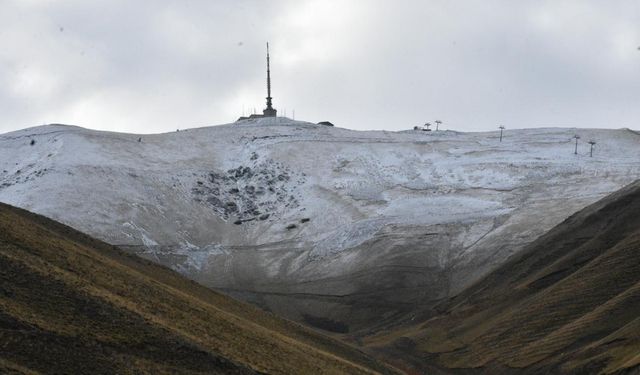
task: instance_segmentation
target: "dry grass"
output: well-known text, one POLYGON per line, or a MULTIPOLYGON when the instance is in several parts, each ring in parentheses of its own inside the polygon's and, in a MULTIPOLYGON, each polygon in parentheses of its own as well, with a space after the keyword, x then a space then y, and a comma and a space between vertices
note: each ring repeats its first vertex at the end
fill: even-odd
POLYGON ((0 351, 0 371, 20 373, 154 373, 251 373, 255 371, 278 374, 343 374, 392 373, 389 369, 352 347, 209 290, 167 269, 130 255, 60 224, 15 208, 0 205, 0 351))

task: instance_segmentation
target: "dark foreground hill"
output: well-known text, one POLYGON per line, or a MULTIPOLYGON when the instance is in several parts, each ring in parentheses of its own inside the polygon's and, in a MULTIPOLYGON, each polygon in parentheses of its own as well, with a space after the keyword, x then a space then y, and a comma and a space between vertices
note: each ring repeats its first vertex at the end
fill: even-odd
POLYGON ((372 360, 357 350, 309 330, 214 292, 182 277, 175 272, 123 252, 63 225, 23 210, 0 204, 0 373, 137 374, 145 373, 208 374, 292 373, 301 374, 336 373, 390 373, 389 369, 372 360))
POLYGON ((441 304, 435 316, 413 325, 370 339, 368 343, 378 351, 420 372, 437 373, 532 373, 640 373, 640 182, 637 182, 577 213, 534 242, 520 254, 456 297, 441 304))

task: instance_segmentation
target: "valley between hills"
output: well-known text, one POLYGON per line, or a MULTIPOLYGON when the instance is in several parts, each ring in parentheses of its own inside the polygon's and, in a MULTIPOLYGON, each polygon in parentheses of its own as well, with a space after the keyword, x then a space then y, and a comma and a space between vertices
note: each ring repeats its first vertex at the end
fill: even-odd
POLYGON ((496 133, 420 132, 360 132, 280 118, 262 119, 155 135, 102 132, 62 125, 48 125, 0 135, 0 196, 1 206, 2 284, 0 299, 3 345, 0 368, 13 373, 463 373, 629 373, 638 369, 637 284, 638 234, 640 135, 631 130, 571 129, 546 128, 509 131, 501 143, 496 133), (583 146, 573 154, 573 134, 599 140, 593 158, 583 146), (72 344, 77 354, 61 362, 59 353, 72 344))

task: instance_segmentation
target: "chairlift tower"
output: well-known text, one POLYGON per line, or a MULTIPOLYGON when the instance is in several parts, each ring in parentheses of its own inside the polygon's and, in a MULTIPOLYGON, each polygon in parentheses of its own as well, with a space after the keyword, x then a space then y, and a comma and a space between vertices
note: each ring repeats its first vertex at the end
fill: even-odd
POLYGON ((500 132, 500 142, 502 142, 503 136, 503 131, 505 128, 505 127, 501 125, 499 126, 500 132))
POLYGON ((431 123, 427 122, 427 124, 426 122, 424 126, 426 129, 426 131, 431 131, 430 129, 431 123))
POLYGON ((578 141, 580 138, 580 136, 576 135, 574 135, 575 141, 575 149, 574 154, 577 155, 578 153, 577 154, 578 141))
POLYGON ((593 155, 593 150, 596 143, 594 140, 590 140, 588 143, 590 144, 590 157, 594 156, 593 155))
POLYGON ((436 131, 440 130, 439 129, 439 125, 442 124, 442 121, 438 120, 435 120, 436 127, 436 131))

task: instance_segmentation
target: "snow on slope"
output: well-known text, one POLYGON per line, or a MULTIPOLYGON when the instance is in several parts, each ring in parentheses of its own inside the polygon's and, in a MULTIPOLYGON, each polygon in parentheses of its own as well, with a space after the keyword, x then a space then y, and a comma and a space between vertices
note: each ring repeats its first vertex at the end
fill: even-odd
MULTIPOLYGON (((404 131, 354 131, 277 118, 153 135, 109 133, 58 124, 33 128, 0 135, 0 200, 59 220, 88 233, 168 265, 208 285, 241 292, 266 294, 357 295, 391 284, 408 290, 425 289, 414 298, 440 298, 466 285, 572 213, 639 177, 640 135, 627 129, 612 130, 548 128, 506 131, 502 144, 498 140, 498 132, 476 133, 404 131), (582 135, 578 156, 573 154, 573 134, 582 135), (584 140, 597 140, 593 159, 584 140)), ((299 320, 305 307, 295 306, 281 312, 299 320)), ((349 313, 337 304, 329 314, 334 318, 349 313)), ((259 303, 277 311, 282 303, 261 299, 259 303)))

